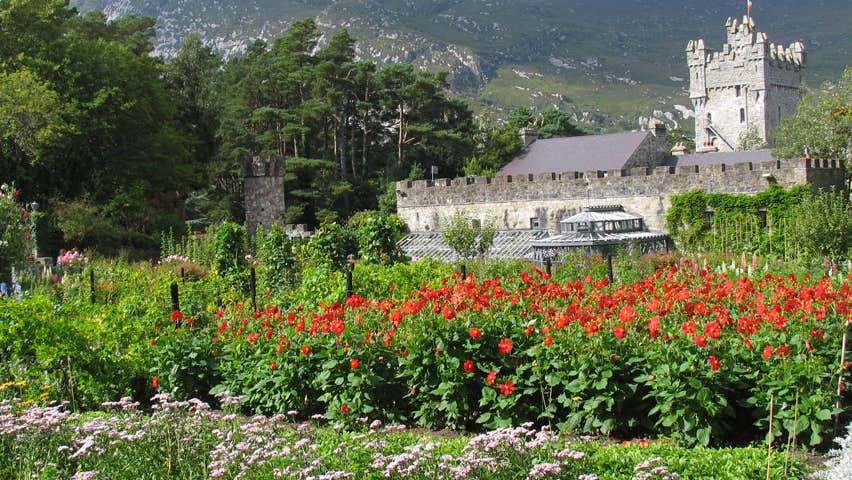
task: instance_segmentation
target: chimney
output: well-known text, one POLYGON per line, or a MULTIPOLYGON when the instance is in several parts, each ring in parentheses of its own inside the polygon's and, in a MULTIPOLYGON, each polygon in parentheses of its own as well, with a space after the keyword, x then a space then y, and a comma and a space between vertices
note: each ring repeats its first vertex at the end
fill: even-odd
POLYGON ((659 155, 666 156, 668 153, 667 132, 667 128, 665 124, 658 120, 652 120, 651 125, 651 131, 655 138, 656 149, 659 155))
POLYGON ((532 128, 521 128, 519 131, 519 135, 524 143, 524 147, 526 147, 532 143, 538 138, 538 134, 536 130, 532 128))
POLYGON ((687 154, 688 152, 686 145, 682 142, 677 142, 673 147, 671 151, 672 155, 679 156, 683 156, 687 154))

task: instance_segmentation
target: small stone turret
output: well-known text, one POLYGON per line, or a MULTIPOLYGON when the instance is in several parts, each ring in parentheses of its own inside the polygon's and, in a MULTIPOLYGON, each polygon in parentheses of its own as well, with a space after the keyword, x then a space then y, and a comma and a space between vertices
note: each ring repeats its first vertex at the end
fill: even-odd
POLYGON ((768 132, 776 128, 783 117, 795 114, 800 94, 802 71, 806 61, 805 46, 799 41, 787 47, 770 43, 766 34, 757 31, 753 17, 745 17, 741 20, 730 18, 725 22, 727 41, 717 53, 707 48, 701 39, 688 42, 686 53, 690 77, 690 95, 695 111, 696 151, 731 151, 737 149, 741 136, 750 129, 755 129, 763 140, 771 145, 768 132))
POLYGON ((244 160, 242 164, 244 177, 244 204, 246 215, 246 224, 250 235, 254 235, 258 225, 268 230, 274 224, 284 225, 285 199, 284 177, 286 170, 286 162, 283 158, 255 156, 249 160, 244 160))

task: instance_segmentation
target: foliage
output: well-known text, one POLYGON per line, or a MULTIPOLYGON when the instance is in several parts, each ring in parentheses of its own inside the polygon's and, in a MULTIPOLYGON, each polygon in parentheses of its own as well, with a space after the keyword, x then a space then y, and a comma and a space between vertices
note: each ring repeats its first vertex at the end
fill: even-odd
POLYGON ((256 260, 260 263, 259 276, 259 287, 264 290, 269 290, 273 292, 280 292, 294 288, 297 284, 299 276, 297 250, 299 246, 296 240, 290 238, 282 227, 276 224, 268 232, 258 228, 255 240, 257 247, 257 253, 256 260))
POLYGON ((797 220, 792 209, 810 194, 807 186, 798 186, 787 190, 770 183, 769 188, 755 195, 737 194, 708 194, 700 190, 672 196, 672 206, 666 214, 666 228, 681 249, 688 252, 703 251, 726 252, 746 252, 766 255, 775 254, 788 258, 795 255, 798 247, 793 237, 793 223, 797 220))
POLYGON ((667 443, 638 440, 622 444, 594 439, 580 440, 562 437, 551 430, 528 425, 494 430, 475 435, 449 435, 425 434, 365 417, 347 419, 345 429, 319 419, 293 423, 302 412, 266 417, 240 418, 230 412, 243 399, 222 394, 219 399, 226 411, 211 410, 211 406, 199 400, 176 401, 167 394, 156 395, 153 412, 144 414, 139 404, 128 399, 103 404, 104 412, 87 416, 68 412, 57 406, 23 408, 7 401, 0 404, 0 474, 11 480, 34 478, 109 478, 117 480, 148 479, 244 478, 250 480, 278 477, 291 478, 393 478, 430 479, 452 472, 470 479, 570 478, 611 480, 629 478, 658 479, 668 478, 733 480, 766 478, 764 472, 769 465, 774 480, 801 478, 805 471, 802 457, 775 455, 768 461, 765 448, 754 447, 734 449, 678 448, 667 443))
POLYGON ((247 235, 245 226, 229 222, 225 222, 218 227, 215 233, 214 255, 215 267, 218 274, 223 277, 244 278, 246 274, 246 270, 248 266, 246 255, 248 254, 247 235))
POLYGON ((493 222, 488 221, 484 225, 478 220, 468 217, 461 213, 457 213, 443 221, 442 232, 448 244, 458 256, 465 260, 483 256, 492 246, 496 231, 493 222))
POLYGON ((768 144, 766 142, 761 136, 756 124, 750 124, 744 132, 740 136, 737 141, 737 150, 742 151, 756 150, 768 148, 768 144))
POLYGON ((327 297, 315 310, 294 306, 287 312, 270 306, 251 319, 238 310, 225 311, 215 342, 220 348, 221 388, 247 395, 247 407, 255 411, 296 409, 342 419, 349 413, 368 414, 434 428, 501 427, 529 420, 554 425, 563 430, 614 435, 667 435, 684 444, 736 443, 754 441, 768 431, 770 401, 774 404, 773 431, 776 436, 793 435, 813 447, 821 444, 837 409, 833 406, 837 382, 838 342, 848 320, 850 285, 794 277, 732 278, 688 264, 666 268, 633 283, 616 286, 590 278, 554 284, 542 273, 482 280, 449 278, 432 287, 426 282, 407 294, 389 286, 390 297, 367 298, 356 295, 341 303, 327 297), (313 378, 309 386, 295 379, 313 378))
POLYGON ((0 185, 0 282, 7 282, 12 267, 19 267, 26 263, 32 254, 34 246, 32 235, 32 221, 29 211, 18 202, 17 197, 19 193, 13 184, 4 184, 0 185))
POLYGON ((71 403, 72 408, 94 408, 102 401, 124 395, 140 395, 143 391, 140 387, 147 377, 139 349, 141 342, 133 333, 139 325, 104 322, 109 319, 105 310, 91 305, 85 313, 68 304, 55 309, 53 303, 44 297, 17 302, 9 299, 0 300, 0 379, 11 379, 24 384, 17 393, 20 398, 44 404, 51 400, 63 399, 71 403))
POLYGON ((352 211, 377 208, 377 194, 361 195, 357 192, 374 189, 373 184, 401 179, 416 165, 437 165, 450 176, 460 173, 463 161, 471 152, 472 114, 465 103, 447 97, 447 74, 421 71, 409 65, 395 64, 380 68, 372 62, 355 60, 354 39, 344 30, 333 35, 324 46, 316 48, 320 33, 314 20, 302 20, 292 24, 286 33, 268 45, 262 42, 253 44, 245 56, 232 59, 224 67, 221 88, 222 119, 217 130, 221 145, 213 176, 224 179, 239 173, 239 160, 256 155, 283 157, 287 163, 286 198, 288 223, 306 223, 313 226, 344 220, 352 211))
POLYGON ((792 215, 795 220, 792 229, 792 236, 802 256, 806 258, 819 259, 826 257, 837 260, 848 258, 852 255, 852 207, 845 193, 830 191, 808 196, 792 210, 792 215))
POLYGON ((514 110, 508 118, 508 125, 516 134, 522 128, 531 128, 535 129, 539 137, 545 139, 559 137, 564 137, 575 136, 585 134, 582 130, 572 123, 570 114, 556 108, 549 108, 541 112, 535 113, 530 108, 522 107, 514 110))
POLYGON ((167 392, 179 399, 200 398, 209 398, 209 393, 219 380, 215 372, 215 357, 212 352, 216 348, 206 338, 213 326, 208 314, 201 314, 198 318, 186 316, 180 311, 181 322, 179 326, 173 319, 178 316, 173 311, 171 323, 155 322, 154 335, 150 343, 150 350, 152 365, 149 372, 152 378, 156 379, 156 388, 163 392, 167 392))
POLYGON ((341 271, 348 267, 348 255, 354 255, 358 250, 356 238, 349 229, 336 223, 322 225, 311 237, 309 242, 303 246, 302 253, 306 259, 317 265, 323 265, 335 270, 341 271))
POLYGON ((376 212, 364 212, 359 217, 353 216, 350 220, 349 225, 354 231, 358 246, 358 257, 361 262, 384 265, 390 265, 405 260, 405 255, 397 244, 405 235, 407 227, 404 221, 398 215, 383 215, 376 212))
POLYGON ((852 159, 852 67, 847 67, 836 85, 824 85, 821 89, 807 93, 800 101, 796 115, 782 119, 775 135, 776 146, 772 155, 784 158, 802 158, 807 147, 816 159, 843 160, 848 164, 852 159))
POLYGON ((513 125, 493 126, 486 124, 480 124, 474 155, 466 162, 464 170, 465 175, 472 175, 493 176, 516 155, 520 152, 523 146, 523 142, 513 125))

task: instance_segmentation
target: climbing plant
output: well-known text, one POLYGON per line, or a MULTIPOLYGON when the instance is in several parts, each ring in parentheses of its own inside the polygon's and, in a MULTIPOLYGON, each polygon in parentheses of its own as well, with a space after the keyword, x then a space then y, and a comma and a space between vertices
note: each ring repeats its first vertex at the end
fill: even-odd
POLYGON ((809 186, 798 186, 787 189, 772 184, 768 189, 755 195, 739 194, 709 193, 699 190, 672 196, 672 205, 665 218, 666 227, 681 250, 693 252, 709 251, 716 252, 745 252, 788 257, 797 256, 797 243, 793 237, 793 226, 795 221, 794 208, 810 195, 809 186))

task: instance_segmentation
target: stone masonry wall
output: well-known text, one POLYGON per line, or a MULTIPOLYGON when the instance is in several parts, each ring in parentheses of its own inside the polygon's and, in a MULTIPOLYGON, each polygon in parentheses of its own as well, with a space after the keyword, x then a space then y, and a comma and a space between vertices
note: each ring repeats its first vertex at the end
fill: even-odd
POLYGON ((690 76, 690 94, 695 110, 696 147, 700 148, 716 137, 713 145, 721 151, 729 151, 737 148, 741 135, 750 128, 755 128, 764 140, 768 139, 768 133, 777 127, 782 117, 795 114, 799 98, 799 87, 806 58, 805 47, 798 41, 786 47, 769 43, 766 33, 756 31, 752 18, 744 18, 742 22, 729 18, 726 23, 727 40, 721 51, 714 51, 706 47, 703 40, 689 41, 686 52, 690 76), (707 131, 711 124, 719 135, 707 131))
POLYGON ((491 177, 473 177, 397 182, 397 211, 412 231, 439 231, 442 221, 458 211, 483 221, 493 220, 498 229, 530 229, 533 217, 539 220, 540 228, 557 234, 559 221, 579 211, 583 206, 605 204, 622 204, 626 210, 643 216, 648 228, 662 230, 664 226, 664 216, 671 204, 670 195, 701 189, 707 192, 753 194, 763 190, 773 181, 784 187, 810 183, 815 188, 827 188, 833 185, 842 185, 844 174, 842 165, 808 161, 803 159, 729 165, 641 168, 605 171, 571 172, 491 177))
POLYGON ((285 161, 281 159, 255 157, 250 161, 244 163, 244 204, 246 215, 246 223, 249 234, 253 236, 258 226, 268 229, 274 224, 284 225, 285 199, 285 188, 284 183, 285 161))

